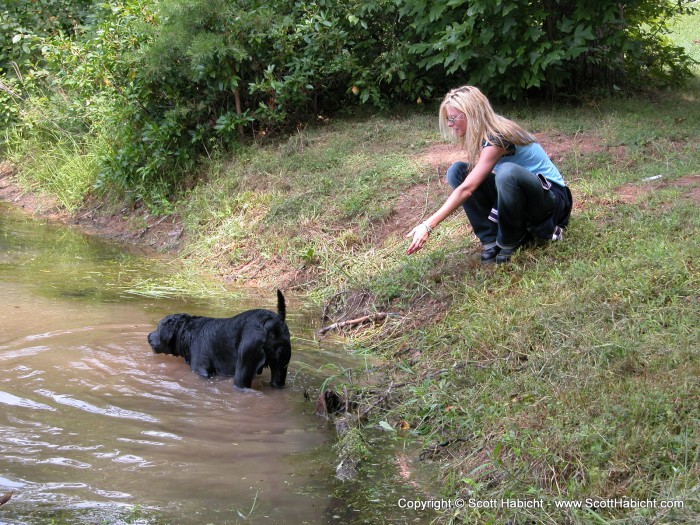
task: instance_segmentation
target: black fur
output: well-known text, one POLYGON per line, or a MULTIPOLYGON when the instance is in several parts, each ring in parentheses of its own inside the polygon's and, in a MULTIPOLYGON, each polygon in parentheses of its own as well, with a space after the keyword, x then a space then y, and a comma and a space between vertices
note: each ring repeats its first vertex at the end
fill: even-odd
POLYGON ((230 318, 215 318, 191 315, 182 313, 169 315, 160 321, 156 330, 148 334, 148 342, 155 353, 164 353, 183 357, 195 372, 205 377, 215 375, 234 376, 233 387, 242 390, 250 388, 254 374, 262 372, 263 367, 269 367, 271 372, 271 386, 280 388, 285 385, 288 364, 291 357, 290 333, 285 322, 286 310, 285 300, 282 292, 277 290, 277 313, 270 310, 260 309, 249 310, 230 318))

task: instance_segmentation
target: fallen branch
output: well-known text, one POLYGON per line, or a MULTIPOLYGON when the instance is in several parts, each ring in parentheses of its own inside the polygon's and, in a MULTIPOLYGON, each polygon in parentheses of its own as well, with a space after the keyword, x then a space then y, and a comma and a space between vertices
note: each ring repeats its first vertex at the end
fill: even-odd
POLYGON ((168 216, 163 216, 153 224, 152 225, 148 225, 138 232, 138 236, 143 236, 148 230, 157 226, 163 222, 164 220, 168 218, 168 216))
POLYGON ((375 322, 383 320, 389 315, 385 312, 381 312, 379 313, 373 314, 350 320, 334 323, 318 330, 318 335, 323 335, 329 331, 339 329, 348 326, 356 326, 356 325, 368 322, 375 322))
POLYGON ((366 407, 362 410, 361 417, 366 417, 374 408, 383 403, 390 397, 392 389, 396 386, 403 386, 403 384, 398 385, 394 385, 393 380, 389 385, 387 389, 381 394, 378 397, 371 405, 366 407))
POLYGON ((443 442, 438 444, 432 445, 427 448, 420 453, 419 458, 422 461, 436 455, 441 451, 446 449, 452 445, 456 443, 469 443, 470 440, 463 438, 457 438, 455 439, 447 440, 443 442))

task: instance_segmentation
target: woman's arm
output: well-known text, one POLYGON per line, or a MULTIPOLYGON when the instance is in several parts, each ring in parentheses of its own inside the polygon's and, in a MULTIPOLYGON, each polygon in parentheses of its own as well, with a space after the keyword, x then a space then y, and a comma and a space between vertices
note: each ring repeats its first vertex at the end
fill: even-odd
POLYGON ((496 163, 506 151, 502 148, 489 145, 482 149, 477 163, 460 186, 454 189, 440 208, 423 222, 411 230, 405 237, 414 237, 407 251, 409 255, 421 249, 427 240, 430 231, 450 215, 467 200, 492 171, 496 163))

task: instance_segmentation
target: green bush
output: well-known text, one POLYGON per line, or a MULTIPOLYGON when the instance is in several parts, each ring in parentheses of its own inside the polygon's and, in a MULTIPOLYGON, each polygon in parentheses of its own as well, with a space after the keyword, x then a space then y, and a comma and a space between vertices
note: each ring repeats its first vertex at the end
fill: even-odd
POLYGON ((58 35, 75 34, 90 17, 92 1, 88 0, 4 0, 0 12, 0 126, 5 127, 16 120, 19 113, 18 104, 26 92, 36 86, 33 78, 36 74, 35 70, 42 70, 42 49, 45 39, 58 35))
POLYGON ((525 0, 511 0, 505 3, 482 0, 428 2, 424 0, 400 0, 400 14, 411 19, 415 32, 414 41, 408 43, 411 51, 420 58, 420 65, 439 74, 460 77, 467 83, 478 85, 491 95, 500 95, 515 99, 536 87, 550 94, 578 94, 595 89, 607 90, 628 88, 634 90, 640 85, 659 87, 679 84, 692 75, 692 62, 681 48, 673 45, 666 37, 672 16, 692 12, 691 0, 659 0, 583 2, 572 0, 547 0, 536 2, 525 0))

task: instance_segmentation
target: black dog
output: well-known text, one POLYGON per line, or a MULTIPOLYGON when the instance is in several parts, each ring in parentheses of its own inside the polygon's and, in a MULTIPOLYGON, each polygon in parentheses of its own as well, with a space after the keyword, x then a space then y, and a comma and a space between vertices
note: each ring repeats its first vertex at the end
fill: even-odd
POLYGON ((184 314, 169 315, 160 321, 156 330, 148 334, 148 341, 154 352, 182 356, 195 372, 207 378, 214 374, 234 376, 233 387, 240 390, 249 389, 256 371, 259 375, 264 367, 269 367, 271 372, 271 386, 280 388, 284 386, 291 353, 290 333, 285 322, 286 306, 282 292, 277 290, 278 312, 262 309, 249 310, 230 318, 214 318, 184 314))

